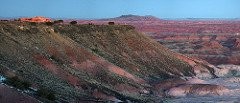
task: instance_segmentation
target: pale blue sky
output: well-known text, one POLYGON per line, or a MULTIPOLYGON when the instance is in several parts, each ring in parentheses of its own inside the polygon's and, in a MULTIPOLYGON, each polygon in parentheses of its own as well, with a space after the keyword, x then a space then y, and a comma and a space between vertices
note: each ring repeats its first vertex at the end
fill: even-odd
POLYGON ((240 0, 1 0, 0 5, 0 17, 8 17, 31 16, 38 16, 38 15, 55 18, 103 18, 116 17, 122 15, 130 14, 141 15, 152 15, 161 18, 240 18, 240 0))

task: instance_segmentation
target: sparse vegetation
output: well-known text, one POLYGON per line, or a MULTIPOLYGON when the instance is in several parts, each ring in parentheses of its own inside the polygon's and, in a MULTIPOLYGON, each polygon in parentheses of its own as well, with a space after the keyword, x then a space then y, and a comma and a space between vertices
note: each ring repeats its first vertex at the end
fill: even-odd
POLYGON ((37 95, 43 98, 45 98, 52 101, 56 100, 55 94, 56 93, 48 89, 44 88, 41 88, 37 90, 37 95))
POLYGON ((8 20, 0 20, 3 21, 10 21, 8 20))
POLYGON ((62 20, 56 20, 55 19, 54 24, 59 24, 65 22, 62 20))
POLYGON ((29 82, 21 80, 17 77, 16 76, 14 77, 8 78, 3 82, 9 85, 13 86, 19 89, 23 89, 21 90, 25 89, 28 89, 31 85, 29 82))
POLYGON ((30 22, 29 21, 30 25, 35 26, 38 24, 35 22, 30 22))
POLYGON ((45 24, 49 26, 51 26, 55 23, 53 22, 46 22, 45 24))
POLYGON ((109 25, 114 25, 116 23, 112 22, 108 22, 109 25))
POLYGON ((58 58, 56 56, 52 55, 51 57, 50 55, 50 59, 51 59, 58 63, 63 64, 63 61, 62 61, 58 58))
POLYGON ((72 21, 69 23, 73 25, 77 24, 77 21, 72 21))
MULTIPOLYGON (((142 34, 135 31, 133 26, 123 25, 91 25, 87 24, 83 25, 71 25, 74 24, 78 24, 76 22, 64 25, 52 25, 46 26, 46 24, 38 23, 34 26, 26 22, 12 22, 10 25, 5 22, 0 22, 0 32, 4 37, 0 42, 0 47, 5 48, 0 50, 0 60, 7 64, 11 68, 16 68, 16 75, 22 76, 23 80, 28 80, 41 88, 36 92, 38 96, 54 101, 60 97, 65 97, 66 101, 78 102, 78 98, 82 98, 86 97, 92 99, 96 99, 92 94, 96 88, 110 96, 114 96, 124 101, 128 100, 138 102, 150 100, 150 97, 141 96, 139 92, 141 89, 150 88, 151 86, 150 82, 156 82, 159 80, 168 78, 170 73, 175 76, 179 76, 177 73, 187 74, 186 71, 192 71, 188 64, 181 63, 181 60, 175 58, 171 52, 161 46, 156 42, 152 41, 142 34), (125 88, 134 90, 126 93, 125 93, 125 88), (22 24, 25 30, 18 29, 22 24), (48 32, 53 29, 58 33, 48 32)), ((28 86, 24 86, 24 88, 28 88, 28 86)), ((103 100, 107 98, 99 98, 103 100)))

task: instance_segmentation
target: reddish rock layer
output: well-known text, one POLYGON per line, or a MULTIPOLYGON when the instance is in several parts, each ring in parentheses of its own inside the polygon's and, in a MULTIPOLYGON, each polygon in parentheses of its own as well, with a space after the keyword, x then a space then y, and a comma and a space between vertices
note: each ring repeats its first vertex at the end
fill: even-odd
POLYGON ((37 17, 29 18, 21 18, 18 20, 25 22, 51 22, 51 20, 52 19, 39 16, 35 16, 37 17))

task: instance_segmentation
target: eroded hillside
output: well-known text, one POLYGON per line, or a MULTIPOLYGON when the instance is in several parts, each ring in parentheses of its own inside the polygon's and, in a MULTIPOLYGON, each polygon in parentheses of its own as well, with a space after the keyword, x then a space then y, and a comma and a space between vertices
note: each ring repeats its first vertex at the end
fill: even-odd
POLYGON ((226 64, 233 64, 238 65, 240 64, 239 45, 240 23, 239 19, 181 19, 172 20, 170 19, 160 19, 150 16, 125 15, 119 17, 107 19, 95 20, 79 20, 79 23, 86 24, 86 23, 105 24, 109 21, 113 21, 117 24, 124 24, 133 25, 138 31, 143 32, 147 35, 154 39, 158 41, 163 45, 174 51, 193 57, 199 58, 205 60, 210 63, 215 65, 226 64))
MULTIPOLYGON (((93 102, 116 101, 150 102, 158 101, 162 95, 155 95, 162 91, 155 91, 155 85, 161 81, 170 78, 191 77, 199 73, 206 73, 214 77, 214 69, 204 62, 181 55, 170 51, 155 41, 152 40, 140 33, 136 32, 132 26, 122 25, 52 25, 50 26, 43 23, 8 22, 7 22, 0 22, 0 73, 8 78, 15 77, 28 82, 36 89, 44 88, 50 91, 54 91, 55 101, 64 102, 93 102)), ((40 98, 40 100, 44 100, 44 98, 40 98)))

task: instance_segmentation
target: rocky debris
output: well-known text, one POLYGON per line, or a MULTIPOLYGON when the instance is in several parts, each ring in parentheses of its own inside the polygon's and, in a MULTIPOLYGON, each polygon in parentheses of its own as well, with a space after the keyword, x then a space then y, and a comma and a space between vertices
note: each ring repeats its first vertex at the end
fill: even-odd
POLYGON ((229 92, 229 89, 223 86, 214 84, 211 84, 204 80, 199 79, 195 77, 191 78, 180 79, 176 78, 174 79, 169 79, 161 82, 154 86, 157 92, 156 94, 159 96, 167 97, 169 96, 178 97, 193 96, 197 96, 214 95, 222 95, 229 92))
POLYGON ((219 65, 216 67, 220 68, 215 70, 215 74, 220 77, 229 77, 236 76, 240 76, 240 66, 238 65, 219 65))
POLYGON ((227 87, 217 85, 209 84, 186 84, 182 85, 175 87, 172 88, 165 92, 169 96, 179 97, 192 95, 194 96, 198 95, 196 96, 212 95, 221 95, 225 94, 229 92, 229 89, 225 88, 227 87))
POLYGON ((44 17, 40 16, 35 16, 37 17, 29 18, 20 18, 19 21, 26 22, 51 22, 51 19, 49 18, 44 17))

